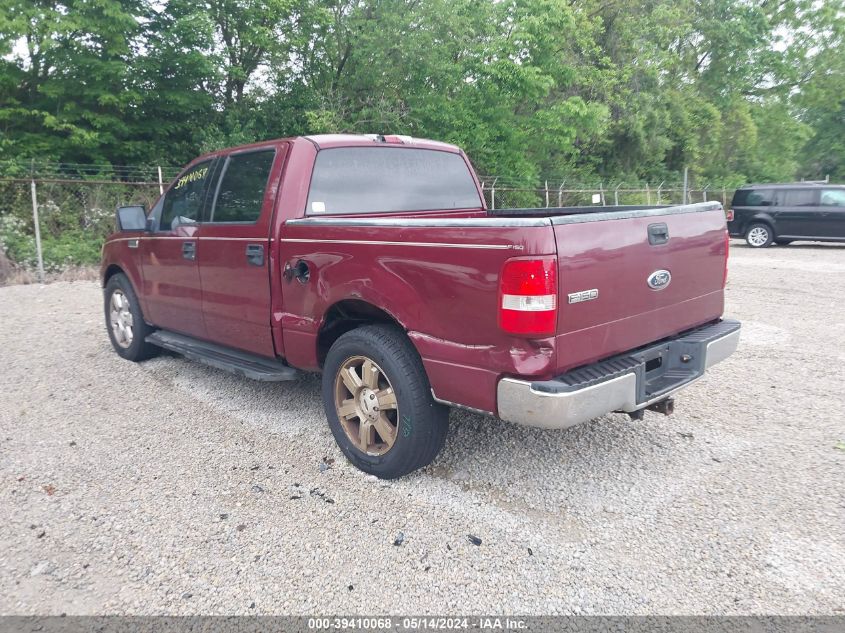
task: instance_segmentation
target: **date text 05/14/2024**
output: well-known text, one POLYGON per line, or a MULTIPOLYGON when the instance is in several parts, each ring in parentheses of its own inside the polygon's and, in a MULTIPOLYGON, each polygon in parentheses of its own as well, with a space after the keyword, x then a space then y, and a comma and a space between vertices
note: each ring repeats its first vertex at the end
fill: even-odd
POLYGON ((354 630, 377 631, 402 630, 523 630, 527 629, 527 623, 520 618, 476 616, 472 617, 404 617, 400 618, 382 617, 362 617, 308 618, 308 628, 314 630, 354 630))

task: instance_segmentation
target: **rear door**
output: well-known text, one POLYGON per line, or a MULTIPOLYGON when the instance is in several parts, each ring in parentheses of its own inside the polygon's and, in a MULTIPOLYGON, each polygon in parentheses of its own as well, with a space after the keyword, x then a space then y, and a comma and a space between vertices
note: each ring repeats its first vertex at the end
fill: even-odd
POLYGON ((202 214, 203 205, 211 173, 212 160, 207 160, 192 166, 180 175, 153 211, 154 231, 139 242, 143 274, 144 294, 146 302, 146 318, 159 327, 198 337, 204 337, 206 332, 202 316, 202 298, 199 273, 197 263, 197 232, 202 214))
POLYGON ((845 239, 845 188, 833 188, 829 189, 822 189, 820 193, 821 229, 827 232, 821 233, 816 237, 828 237, 838 239, 845 239))
POLYGON ((224 158, 205 220, 197 232, 198 242, 197 254, 202 290, 202 310, 209 340, 268 357, 275 356, 271 328, 271 308, 269 266, 270 229, 279 180, 287 145, 280 144, 234 152, 224 158))
POLYGON ((819 212, 817 190, 809 189, 781 189, 777 193, 777 220, 775 230, 777 236, 802 237, 809 237, 819 235, 819 231, 824 227, 819 226, 822 218, 819 212))

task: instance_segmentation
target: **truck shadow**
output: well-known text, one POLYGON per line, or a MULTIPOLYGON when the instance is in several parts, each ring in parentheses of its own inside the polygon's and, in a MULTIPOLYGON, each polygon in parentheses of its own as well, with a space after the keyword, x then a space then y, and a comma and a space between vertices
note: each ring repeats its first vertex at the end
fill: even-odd
MULTIPOLYGON (((666 490, 671 489, 671 479, 696 460, 687 423, 680 414, 669 418, 648 412, 644 421, 631 421, 626 414, 611 414, 565 430, 548 430, 519 426, 491 417, 455 409, 450 412, 450 432, 443 450, 431 465, 398 481, 412 485, 418 477, 441 483, 444 493, 467 491, 506 510, 540 516, 559 516, 563 505, 601 506, 609 503, 622 511, 628 501, 619 494, 621 481, 627 490, 647 481, 653 491, 655 478, 667 478, 666 490)), ((319 464, 328 449, 338 464, 345 460, 335 444, 322 407, 320 375, 305 374, 294 382, 262 383, 239 377, 167 353, 142 364, 157 380, 166 381, 170 387, 243 424, 279 436, 279 442, 308 440, 301 445, 314 447, 314 455, 303 455, 306 464, 319 464)))
POLYGON ((423 471, 425 475, 452 483, 506 509, 558 518, 563 507, 612 507, 614 512, 633 511, 637 502, 626 491, 646 488, 658 496, 670 496, 681 473, 688 472, 691 464, 697 461, 709 467, 710 457, 698 454, 690 427, 682 416, 667 417, 649 412, 643 421, 632 421, 626 414, 610 414, 568 429, 548 430, 518 426, 495 418, 453 409, 450 418, 450 430, 446 445, 434 463, 423 471), (655 486, 655 481, 664 481, 664 486, 655 486))

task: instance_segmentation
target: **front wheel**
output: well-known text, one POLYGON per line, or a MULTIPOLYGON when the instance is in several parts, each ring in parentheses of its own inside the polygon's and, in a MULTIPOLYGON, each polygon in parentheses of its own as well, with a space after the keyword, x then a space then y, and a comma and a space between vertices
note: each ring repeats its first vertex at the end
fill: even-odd
POLYGON ((323 368, 322 392, 325 409, 333 435, 345 456, 360 470, 385 479, 397 478, 430 463, 442 448, 448 431, 448 408, 434 401, 420 357, 403 332, 394 326, 370 325, 355 329, 341 336, 330 349, 323 368))
POLYGON ((141 361, 154 355, 159 351, 157 347, 146 342, 146 336, 151 333, 152 329, 144 320, 137 297, 127 277, 120 272, 109 279, 104 290, 104 306, 106 323, 110 340, 115 351, 123 358, 133 361, 141 361))
POLYGON ((772 243, 774 238, 772 230, 768 225, 760 223, 750 225, 746 233, 746 241, 749 246, 757 248, 769 247, 772 243))

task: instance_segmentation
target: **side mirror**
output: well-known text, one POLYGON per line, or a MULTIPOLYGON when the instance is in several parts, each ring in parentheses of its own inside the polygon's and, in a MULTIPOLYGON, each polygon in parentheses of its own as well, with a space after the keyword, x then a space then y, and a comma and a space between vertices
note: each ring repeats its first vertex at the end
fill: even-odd
POLYGON ((142 205, 136 205, 132 206, 126 206, 118 207, 116 215, 117 221, 117 227, 119 231, 132 231, 145 230, 147 220, 145 207, 142 205))

